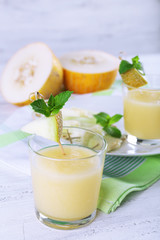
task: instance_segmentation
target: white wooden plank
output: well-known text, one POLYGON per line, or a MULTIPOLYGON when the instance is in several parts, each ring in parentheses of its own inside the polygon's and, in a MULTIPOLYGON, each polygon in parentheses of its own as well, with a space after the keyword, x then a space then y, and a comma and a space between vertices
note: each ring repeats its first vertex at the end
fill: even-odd
POLYGON ((30 0, 26 1, 9 0, 0 2, 0 48, 1 62, 5 63, 14 52, 24 45, 34 41, 44 41, 49 45, 58 56, 68 51, 83 49, 97 49, 107 51, 116 55, 118 55, 121 50, 125 51, 129 54, 146 53, 153 53, 160 52, 159 37, 159 12, 160 2, 156 0, 126 1, 128 0, 101 0, 97 1, 93 0, 84 1, 84 0, 75 1, 71 0, 67 1, 63 0, 59 1, 54 1, 50 0, 46 1, 41 0, 37 1, 30 0))

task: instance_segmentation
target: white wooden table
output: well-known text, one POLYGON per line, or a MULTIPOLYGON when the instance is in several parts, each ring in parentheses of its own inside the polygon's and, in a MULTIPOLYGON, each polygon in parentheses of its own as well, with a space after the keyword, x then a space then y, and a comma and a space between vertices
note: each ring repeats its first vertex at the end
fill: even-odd
MULTIPOLYGON (((61 240, 59 239, 68 240, 102 240, 106 239, 111 240, 130 240, 128 239, 137 240, 160 240, 160 181, 157 182, 147 190, 140 192, 130 194, 116 211, 108 215, 98 211, 95 221, 86 227, 75 230, 55 230, 41 224, 36 218, 34 212, 34 207, 32 190, 30 177, 23 174, 0 162, 0 240, 61 240)), ((7 103, 6 103, 0 95, 0 123, 4 121, 7 117, 18 108, 7 103)), ((144 56, 143 59, 147 68, 151 72, 159 71, 158 66, 160 62, 160 55, 153 55, 151 56, 144 56), (150 62, 153 64, 151 69, 150 62)))

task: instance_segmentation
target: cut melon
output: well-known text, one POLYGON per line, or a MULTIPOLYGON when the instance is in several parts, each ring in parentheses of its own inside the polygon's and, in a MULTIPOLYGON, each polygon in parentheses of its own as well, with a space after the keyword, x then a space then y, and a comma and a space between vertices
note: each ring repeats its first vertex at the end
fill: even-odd
POLYGON ((116 77, 118 71, 119 65, 119 59, 107 53, 99 51, 91 50, 86 50, 84 51, 72 52, 64 55, 60 59, 61 64, 62 64, 64 76, 64 84, 66 89, 73 91, 80 94, 98 91, 110 88, 114 81, 116 77))
POLYGON ((133 68, 131 69, 126 72, 122 74, 121 75, 123 82, 130 87, 138 88, 143 86, 147 84, 147 82, 144 78, 137 70, 138 69, 133 68))
MULTIPOLYGON (((103 130, 102 126, 96 123, 96 119, 93 116, 94 113, 87 110, 75 108, 64 108, 62 109, 63 121, 63 126, 70 126, 81 127, 83 128, 92 130, 94 132, 101 134, 105 139, 107 143, 107 152, 120 148, 124 140, 124 135, 120 138, 115 138, 107 134, 103 130)), ((88 147, 90 143, 91 144, 96 146, 96 142, 94 145, 94 138, 90 139, 90 135, 86 134, 83 141, 88 142, 88 147)))
POLYGON ((42 94, 45 99, 49 97, 51 93, 54 95, 58 94, 62 88, 63 76, 63 71, 61 65, 59 61, 53 53, 51 49, 45 44, 40 42, 36 42, 38 43, 33 43, 28 45, 21 49, 10 59, 5 68, 1 78, 1 82, 0 86, 1 88, 1 92, 4 97, 8 102, 21 106, 25 105, 30 103, 29 95, 34 92, 38 92, 42 94))
POLYGON ((31 134, 35 134, 37 135, 45 138, 59 143, 60 141, 60 136, 61 138, 63 124, 62 119, 62 115, 60 111, 58 114, 53 116, 40 118, 33 121, 32 121, 23 127, 22 128, 21 130, 24 132, 31 134))

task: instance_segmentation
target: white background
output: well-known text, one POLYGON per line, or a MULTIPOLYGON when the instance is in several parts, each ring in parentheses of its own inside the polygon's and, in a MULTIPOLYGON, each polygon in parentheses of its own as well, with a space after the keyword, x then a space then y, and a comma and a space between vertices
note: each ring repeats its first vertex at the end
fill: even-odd
POLYGON ((80 0, 0 0, 0 64, 4 65, 12 54, 21 47, 29 43, 36 41, 42 41, 48 44, 53 50, 56 55, 59 56, 69 51, 82 49, 96 49, 106 51, 115 55, 118 56, 120 51, 123 51, 130 55, 156 53, 160 53, 160 0, 80 0))

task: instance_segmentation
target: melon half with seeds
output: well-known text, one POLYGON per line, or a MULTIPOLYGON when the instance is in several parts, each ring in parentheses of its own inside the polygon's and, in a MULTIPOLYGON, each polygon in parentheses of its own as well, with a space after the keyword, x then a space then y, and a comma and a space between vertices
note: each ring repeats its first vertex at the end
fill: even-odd
POLYGON ((59 61, 53 53, 51 49, 45 44, 40 42, 36 42, 38 43, 33 43, 26 46, 18 51, 9 61, 6 66, 2 75, 1 80, 0 86, 1 88, 1 92, 5 99, 9 102, 16 105, 22 106, 30 103, 29 96, 32 92, 39 92, 43 95, 45 99, 49 97, 51 93, 54 95, 58 94, 62 89, 63 75, 63 71, 61 65, 59 61))
POLYGON ((116 77, 118 71, 119 65, 119 59, 107 53, 101 51, 91 50, 86 50, 82 51, 73 52, 63 55, 60 59, 61 63, 63 67, 64 75, 64 84, 66 89, 73 91, 80 94, 98 91, 110 88, 114 81, 116 77))

